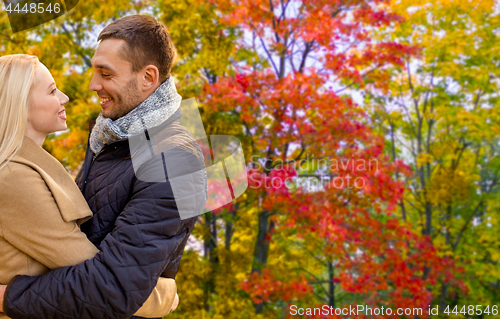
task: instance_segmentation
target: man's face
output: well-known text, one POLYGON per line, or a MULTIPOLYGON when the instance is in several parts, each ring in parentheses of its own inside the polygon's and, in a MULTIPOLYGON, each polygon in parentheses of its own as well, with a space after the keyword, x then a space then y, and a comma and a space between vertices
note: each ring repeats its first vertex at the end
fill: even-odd
POLYGON ((110 119, 115 120, 125 115, 137 106, 144 100, 142 92, 139 88, 139 84, 140 78, 139 74, 132 71, 132 64, 121 57, 119 53, 127 43, 123 40, 119 39, 107 39, 100 42, 94 55, 91 62, 95 70, 95 72, 88 88, 99 95, 103 116, 110 119))

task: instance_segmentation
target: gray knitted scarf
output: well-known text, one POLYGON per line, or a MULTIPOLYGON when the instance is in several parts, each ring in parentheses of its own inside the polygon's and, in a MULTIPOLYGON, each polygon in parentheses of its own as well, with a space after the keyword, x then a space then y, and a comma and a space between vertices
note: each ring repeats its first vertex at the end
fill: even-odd
POLYGON ((124 116, 114 121, 108 118, 104 118, 101 112, 91 133, 90 140, 90 146, 92 151, 97 155, 106 144, 138 134, 147 129, 158 126, 165 121, 179 108, 182 98, 177 92, 172 75, 171 75, 167 80, 158 87, 150 96, 134 109, 124 116))

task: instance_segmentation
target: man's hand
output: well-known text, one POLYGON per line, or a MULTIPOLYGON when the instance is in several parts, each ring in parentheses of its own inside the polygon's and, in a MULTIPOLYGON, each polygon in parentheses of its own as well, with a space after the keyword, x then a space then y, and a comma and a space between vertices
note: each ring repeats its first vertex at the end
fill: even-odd
MULTIPOLYGON (((5 285, 0 285, 0 312, 3 312, 3 304, 4 294, 7 286, 5 285)), ((178 304, 178 299, 177 302, 178 304)), ((174 303, 175 305, 175 300, 174 303)))
POLYGON ((172 305, 171 309, 169 313, 173 312, 177 307, 179 303, 179 298, 177 293, 176 293, 173 304, 172 305))

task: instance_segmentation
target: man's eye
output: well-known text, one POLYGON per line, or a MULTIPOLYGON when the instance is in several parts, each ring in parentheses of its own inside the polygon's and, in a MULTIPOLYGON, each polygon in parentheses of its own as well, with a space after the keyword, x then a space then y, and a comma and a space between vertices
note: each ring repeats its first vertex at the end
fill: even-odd
POLYGON ((109 77, 111 76, 108 74, 102 74, 102 75, 104 78, 109 77))

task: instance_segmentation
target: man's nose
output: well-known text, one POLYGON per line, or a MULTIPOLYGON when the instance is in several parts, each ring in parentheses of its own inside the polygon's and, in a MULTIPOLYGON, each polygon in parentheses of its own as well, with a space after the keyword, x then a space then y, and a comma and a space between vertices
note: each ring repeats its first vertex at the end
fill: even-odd
POLYGON ((95 92, 102 90, 102 86, 97 80, 95 74, 94 74, 91 80, 89 85, 89 89, 92 91, 97 91, 95 92))

